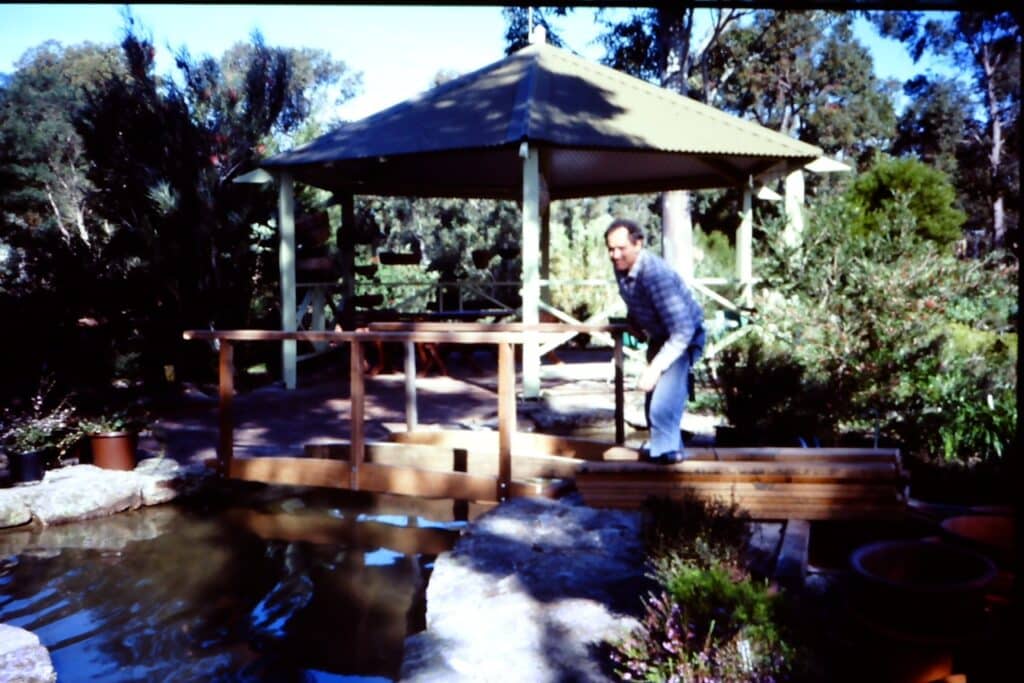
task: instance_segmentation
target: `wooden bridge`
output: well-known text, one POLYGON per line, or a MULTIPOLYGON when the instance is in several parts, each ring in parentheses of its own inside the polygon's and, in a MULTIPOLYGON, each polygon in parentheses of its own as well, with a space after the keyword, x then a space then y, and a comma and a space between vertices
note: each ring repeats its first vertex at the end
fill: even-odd
POLYGON ((622 335, 625 326, 546 323, 390 323, 355 331, 188 331, 185 339, 219 340, 219 420, 218 468, 227 477, 268 483, 331 487, 382 493, 483 502, 502 502, 515 495, 555 495, 567 484, 578 488, 587 504, 602 507, 637 508, 650 495, 678 498, 688 495, 735 505, 755 519, 802 519, 899 518, 906 510, 906 478, 898 450, 853 448, 690 448, 687 461, 670 466, 641 462, 637 450, 624 447, 624 389, 622 335), (350 346, 350 440, 306 445, 303 457, 235 457, 232 410, 234 390, 233 343, 287 340, 323 341, 350 346), (566 332, 611 333, 614 339, 615 443, 523 432, 516 430, 516 380, 513 345, 547 336, 565 336, 566 332), (417 422, 414 343, 495 345, 498 359, 498 431, 420 430, 417 422), (406 432, 394 433, 387 442, 367 442, 364 437, 365 394, 362 344, 382 342, 405 343, 406 432))

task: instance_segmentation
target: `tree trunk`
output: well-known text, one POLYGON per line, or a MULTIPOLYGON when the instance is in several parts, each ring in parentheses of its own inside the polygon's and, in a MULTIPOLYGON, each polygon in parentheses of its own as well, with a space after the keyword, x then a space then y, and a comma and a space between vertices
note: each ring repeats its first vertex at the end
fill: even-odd
POLYGON ((1003 193, 999 185, 999 175, 1002 158, 1002 129, 994 83, 996 66, 992 62, 988 46, 982 48, 982 64, 985 77, 985 96, 989 119, 991 123, 991 143, 989 159, 992 188, 992 244, 996 247, 1002 246, 1005 241, 1005 229, 1004 200, 1003 193))

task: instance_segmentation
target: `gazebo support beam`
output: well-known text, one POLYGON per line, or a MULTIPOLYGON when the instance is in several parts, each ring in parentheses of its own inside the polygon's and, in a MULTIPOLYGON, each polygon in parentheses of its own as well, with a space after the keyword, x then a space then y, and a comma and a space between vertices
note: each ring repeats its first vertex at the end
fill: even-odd
POLYGON ((353 299, 355 295, 355 238, 356 232, 354 206, 354 196, 350 191, 338 195, 339 202, 341 207, 341 224, 339 228, 337 242, 341 250, 341 272, 343 280, 343 291, 344 303, 342 309, 342 318, 339 322, 344 330, 353 330, 355 325, 353 299))
POLYGON ((802 235, 804 226, 803 211, 805 194, 804 177, 802 169, 797 169, 786 175, 784 183, 784 208, 786 220, 783 236, 784 243, 792 247, 798 246, 802 241, 802 235))
MULTIPOLYGON (((296 303, 295 244, 294 184, 291 174, 283 172, 278 175, 278 224, 280 244, 279 253, 282 329, 286 332, 295 332, 297 328, 296 303)), ((296 341, 292 339, 282 340, 282 372, 286 389, 296 389, 296 341)))
POLYGON ((664 193, 662 200, 662 236, 663 254, 666 260, 684 279, 688 283, 692 281, 694 274, 693 247, 693 231, 690 210, 690 192, 683 190, 676 190, 664 193))
POLYGON ((752 258, 753 246, 752 189, 748 183, 742 187, 742 205, 741 218, 736 237, 736 271, 741 290, 740 299, 742 305, 751 306, 753 299, 752 284, 753 286, 752 258))
MULTIPOLYGON (((522 229, 522 323, 535 324, 539 322, 540 284, 540 245, 543 178, 541 174, 539 150, 523 142, 519 151, 523 162, 522 229)), ((522 396, 527 399, 540 397, 540 363, 539 346, 535 334, 531 333, 522 348, 522 396)))

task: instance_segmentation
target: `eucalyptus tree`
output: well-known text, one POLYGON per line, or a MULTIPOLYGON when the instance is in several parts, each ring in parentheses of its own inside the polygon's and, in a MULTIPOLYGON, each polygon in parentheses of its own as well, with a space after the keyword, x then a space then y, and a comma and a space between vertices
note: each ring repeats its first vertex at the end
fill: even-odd
POLYGON ((1020 85, 1021 39, 1019 12, 961 12, 937 14, 905 11, 872 13, 872 18, 882 35, 900 40, 916 62, 926 53, 945 61, 970 78, 975 102, 972 112, 981 125, 967 127, 971 145, 984 151, 986 173, 978 185, 960 187, 961 192, 983 194, 988 200, 988 212, 985 223, 994 245, 1006 244, 1008 225, 1015 225, 1019 217, 1018 193, 1019 183, 1019 142, 1016 138, 1020 112, 1020 85))
POLYGON ((875 78, 873 61, 868 49, 853 36, 853 14, 820 11, 800 12, 761 10, 751 14, 750 21, 735 27, 723 36, 712 73, 730 74, 718 90, 721 107, 773 129, 822 147, 827 153, 853 159, 864 165, 870 162, 875 150, 888 148, 894 134, 896 118, 891 102, 895 85, 875 78))
POLYGON ((116 296, 126 313, 120 337, 138 350, 147 378, 157 380, 163 375, 163 366, 199 358, 179 341, 182 328, 271 324, 275 312, 255 300, 255 293, 267 289, 261 277, 276 279, 276 273, 258 268, 261 251, 255 243, 261 233, 253 227, 271 224, 275 205, 272 191, 231 182, 256 164, 270 146, 301 129, 322 92, 334 86, 341 101, 352 95, 357 84, 344 64, 319 51, 268 47, 259 33, 254 33, 249 44, 235 45, 219 60, 206 56, 195 60, 182 48, 175 57, 180 79, 157 76, 153 44, 129 22, 122 45, 125 73, 109 78, 90 97, 76 122, 91 163, 90 178, 97 188, 96 212, 112 225, 111 268, 116 269, 116 296))

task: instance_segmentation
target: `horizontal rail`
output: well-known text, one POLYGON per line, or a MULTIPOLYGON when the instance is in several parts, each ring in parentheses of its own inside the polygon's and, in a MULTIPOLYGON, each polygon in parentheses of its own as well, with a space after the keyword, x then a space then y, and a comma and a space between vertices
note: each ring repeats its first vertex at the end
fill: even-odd
MULTIPOLYGON (((371 329, 352 331, 326 331, 302 330, 292 331, 270 330, 186 330, 182 337, 187 340, 262 341, 283 341, 287 340, 340 342, 344 343, 378 341, 465 344, 498 344, 502 343, 521 344, 531 341, 534 335, 559 335, 569 331, 570 326, 554 323, 527 324, 523 323, 435 323, 421 322, 399 323, 371 323, 371 329), (396 328, 379 329, 377 325, 392 325, 396 328), (475 328, 463 325, 480 325, 475 328)), ((579 331, 586 331, 592 326, 580 326, 579 331)))

